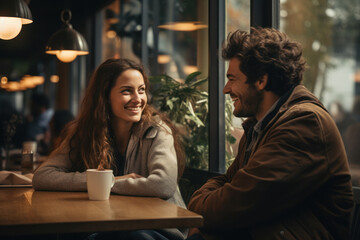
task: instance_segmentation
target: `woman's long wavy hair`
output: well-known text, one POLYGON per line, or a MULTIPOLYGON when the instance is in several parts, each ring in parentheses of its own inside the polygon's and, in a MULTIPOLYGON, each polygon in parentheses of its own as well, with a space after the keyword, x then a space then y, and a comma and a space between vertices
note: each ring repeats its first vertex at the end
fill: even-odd
MULTIPOLYGON (((78 118, 68 124, 62 136, 62 141, 59 147, 53 153, 60 152, 69 147, 69 155, 74 171, 84 171, 89 168, 97 168, 99 167, 108 168, 115 166, 114 151, 113 152, 114 145, 111 130, 111 120, 112 112, 109 98, 110 92, 119 76, 125 71, 131 69, 139 71, 144 78, 146 95, 149 97, 149 81, 142 65, 128 59, 109 59, 99 66, 91 78, 89 85, 86 90, 78 118)), ((147 104, 143 111, 140 122, 134 124, 132 129, 141 128, 145 123, 158 124, 154 120, 154 116, 157 115, 168 125, 172 132, 174 139, 174 146, 177 154, 178 170, 178 180, 181 177, 185 166, 185 155, 182 146, 178 137, 178 131, 172 123, 170 119, 147 104)))
POLYGON ((247 76, 247 81, 252 84, 254 83, 266 74, 268 74, 268 82, 265 89, 273 92, 280 96, 293 87, 301 83, 306 66, 306 63, 302 56, 302 48, 300 44, 289 39, 287 35, 273 28, 268 28, 252 27, 250 33, 238 30, 229 34, 226 42, 223 46, 222 53, 223 58, 227 60, 235 57, 239 59, 241 63, 239 67, 242 72, 247 76))

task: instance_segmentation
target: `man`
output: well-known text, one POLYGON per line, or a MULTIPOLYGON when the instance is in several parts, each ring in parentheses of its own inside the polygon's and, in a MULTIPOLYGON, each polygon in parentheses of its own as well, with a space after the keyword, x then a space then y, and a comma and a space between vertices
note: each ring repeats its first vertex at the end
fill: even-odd
POLYGON ((34 93, 31 97, 30 111, 31 115, 28 116, 28 121, 26 127, 25 141, 38 141, 43 139, 44 135, 49 127, 49 123, 53 115, 53 110, 50 106, 50 102, 48 97, 44 94, 38 93, 34 93))
POLYGON ((353 204, 353 196, 347 159, 341 137, 332 118, 318 99, 300 83, 305 69, 305 62, 302 57, 301 47, 298 43, 290 41, 286 35, 275 29, 252 28, 250 34, 238 30, 230 35, 222 51, 223 58, 230 61, 227 73, 228 81, 223 91, 232 98, 234 106, 233 114, 237 117, 246 117, 243 127, 245 132, 240 141, 238 155, 225 174, 211 179, 192 195, 188 208, 204 216, 204 227, 200 229, 200 234, 194 234, 188 239, 344 239, 348 239, 350 215, 353 204))

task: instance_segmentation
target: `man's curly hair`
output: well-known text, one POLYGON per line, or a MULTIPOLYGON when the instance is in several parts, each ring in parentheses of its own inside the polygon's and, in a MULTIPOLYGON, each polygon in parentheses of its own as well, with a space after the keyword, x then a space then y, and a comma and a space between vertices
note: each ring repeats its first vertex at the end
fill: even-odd
POLYGON ((306 67, 306 62, 302 56, 302 48, 300 44, 289 39, 287 35, 273 28, 268 28, 252 27, 250 33, 238 30, 228 35, 227 40, 222 49, 222 57, 227 60, 236 57, 241 61, 239 68, 247 77, 247 81, 252 84, 266 74, 268 74, 268 82, 265 89, 271 91, 280 96, 293 87, 300 84, 306 67))

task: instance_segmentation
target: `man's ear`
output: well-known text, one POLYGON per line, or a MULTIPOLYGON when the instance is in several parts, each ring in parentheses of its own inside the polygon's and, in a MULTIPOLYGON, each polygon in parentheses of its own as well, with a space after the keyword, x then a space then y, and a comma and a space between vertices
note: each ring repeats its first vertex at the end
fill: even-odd
POLYGON ((268 74, 264 74, 260 79, 255 82, 255 86, 258 91, 263 91, 265 88, 267 84, 268 80, 268 74))

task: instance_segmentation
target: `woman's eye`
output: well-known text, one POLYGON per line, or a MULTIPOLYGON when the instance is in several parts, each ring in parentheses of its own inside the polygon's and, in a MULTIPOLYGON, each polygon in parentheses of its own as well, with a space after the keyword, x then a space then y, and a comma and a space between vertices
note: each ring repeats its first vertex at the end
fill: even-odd
POLYGON ((140 88, 139 91, 139 93, 144 93, 145 92, 145 88, 140 88))
POLYGON ((129 89, 125 89, 120 92, 125 93, 127 93, 125 94, 130 93, 130 90, 129 89))

